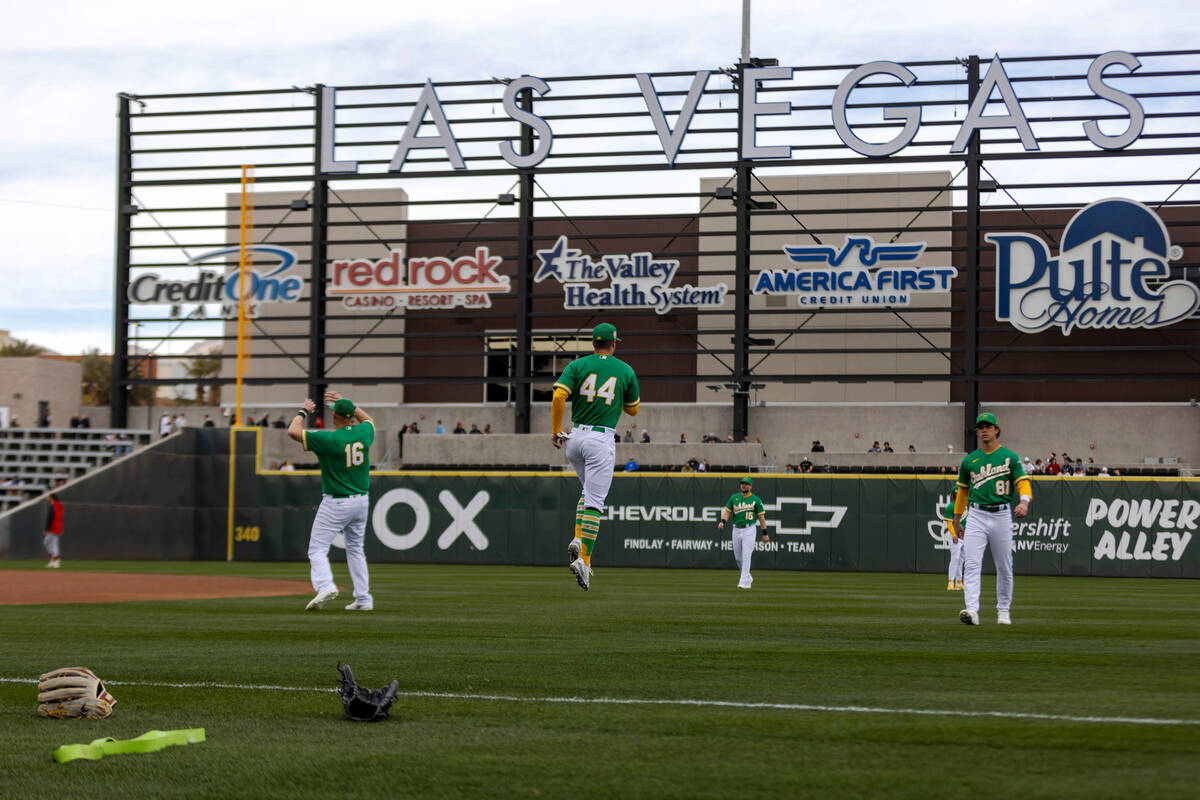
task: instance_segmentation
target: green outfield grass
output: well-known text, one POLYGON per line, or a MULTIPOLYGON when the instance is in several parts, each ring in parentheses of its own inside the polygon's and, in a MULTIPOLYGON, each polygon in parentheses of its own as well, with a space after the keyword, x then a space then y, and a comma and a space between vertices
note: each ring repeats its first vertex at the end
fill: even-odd
MULTIPOLYGON (((118 797, 325 798, 404 797, 923 797, 1193 797, 1200 773, 1200 581, 1018 577, 1011 629, 994 625, 992 577, 985 577, 983 625, 972 629, 956 621, 962 599, 938 575, 757 572, 754 590, 738 591, 735 572, 598 568, 590 594, 580 591, 566 568, 383 565, 372 567, 376 610, 366 615, 343 612, 348 593, 322 613, 302 612, 307 597, 57 606, 0 606, 0 678, 29 681, 0 683, 0 797, 118 797), (33 681, 40 672, 86 664, 109 682, 119 704, 109 721, 61 721, 36 718, 33 681), (102 736, 128 738, 152 729, 205 727, 208 742, 153 754, 56 765, 53 748, 102 736), (351 664, 362 683, 378 685, 399 677, 402 694, 386 723, 356 725, 345 718, 333 689, 339 659, 351 664)), ((73 562, 64 569, 219 574, 306 579, 305 564, 73 562)), ((42 562, 0 562, 0 581, 5 569, 39 567, 42 562)))

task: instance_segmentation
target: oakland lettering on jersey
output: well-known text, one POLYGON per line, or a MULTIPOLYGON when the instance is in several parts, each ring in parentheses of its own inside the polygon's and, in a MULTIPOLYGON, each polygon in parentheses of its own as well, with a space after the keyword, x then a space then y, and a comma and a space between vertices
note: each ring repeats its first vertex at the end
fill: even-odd
POLYGON ((996 478, 1011 475, 1011 470, 1010 466, 1011 458, 1006 457, 1002 463, 995 464, 989 463, 982 464, 978 469, 971 467, 971 484, 973 488, 978 487, 996 478))

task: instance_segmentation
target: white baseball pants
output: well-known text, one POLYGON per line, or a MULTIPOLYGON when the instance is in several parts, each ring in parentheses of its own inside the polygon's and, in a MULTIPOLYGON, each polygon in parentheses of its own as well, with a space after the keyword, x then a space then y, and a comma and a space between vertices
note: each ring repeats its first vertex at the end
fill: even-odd
POLYGON ((980 601, 983 557, 985 549, 990 548, 996 571, 996 611, 1010 611, 1013 593, 1013 542, 1011 509, 994 512, 988 512, 972 506, 966 520, 963 548, 964 568, 964 594, 965 608, 978 613, 980 601))
POLYGON ((753 525, 746 527, 732 527, 733 549, 736 563, 740 570, 739 586, 749 586, 753 581, 751 574, 751 558, 755 549, 757 526, 753 525))
POLYGON ((364 550, 364 542, 369 500, 368 495, 359 495, 345 498, 337 498, 324 494, 312 526, 308 554, 312 586, 319 593, 335 586, 328 555, 330 547, 338 534, 344 534, 346 558, 354 589, 355 600, 360 604, 373 605, 373 599, 369 592, 369 581, 368 568, 364 550))
POLYGON ((963 581, 964 569, 963 540, 955 537, 947 530, 945 538, 949 549, 950 558, 948 570, 948 580, 958 582, 963 581))
POLYGON ((585 506, 603 511, 613 478, 616 446, 612 430, 587 426, 587 430, 578 426, 571 433, 565 445, 565 455, 580 480, 585 506))
POLYGON ((60 555, 59 551, 60 537, 58 534, 46 533, 43 539, 44 548, 52 559, 58 559, 60 555))

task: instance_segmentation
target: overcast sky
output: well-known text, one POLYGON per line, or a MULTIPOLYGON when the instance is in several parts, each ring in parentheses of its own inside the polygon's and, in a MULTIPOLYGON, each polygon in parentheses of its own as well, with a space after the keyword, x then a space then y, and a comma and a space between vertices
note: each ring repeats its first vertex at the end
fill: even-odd
MULTIPOLYGON (((198 92, 315 84, 342 85, 479 79, 494 75, 576 75, 713 68, 735 62, 740 50, 741 0, 606 0, 602 3, 490 2, 320 2, 261 3, 213 0, 199 5, 128 0, 110 4, 63 0, 53 3, 8 4, 0 37, 0 101, 7 120, 0 130, 0 275, 0 329, 60 352, 76 353, 93 346, 112 351, 115 93, 198 92)), ((856 64, 878 59, 897 61, 943 59, 970 54, 1011 56, 1193 48, 1200 30, 1200 4, 1193 0, 1085 1, 1008 0, 1002 3, 856 1, 843 3, 753 0, 752 54, 779 58, 783 65, 856 64)))

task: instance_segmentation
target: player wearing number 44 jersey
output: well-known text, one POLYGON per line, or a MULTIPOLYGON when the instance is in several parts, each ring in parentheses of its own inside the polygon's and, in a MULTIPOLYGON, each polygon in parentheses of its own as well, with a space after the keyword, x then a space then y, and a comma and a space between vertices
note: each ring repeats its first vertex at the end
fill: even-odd
POLYGON ((288 428, 288 435, 317 456, 322 478, 322 499, 312 526, 308 551, 312 584, 316 594, 305 610, 320 610, 329 601, 338 597, 328 556, 329 549, 338 534, 343 534, 347 561, 354 589, 354 602, 346 606, 347 611, 369 611, 373 608, 364 543, 367 516, 370 466, 369 453, 375 432, 373 419, 348 399, 331 390, 325 394, 325 403, 332 406, 334 431, 310 430, 303 427, 307 416, 315 411, 315 403, 307 398, 288 428))
POLYGON ((574 535, 568 547, 569 566, 580 587, 586 591, 590 588, 591 560, 600 525, 600 518, 613 477, 615 457, 614 433, 622 411, 632 416, 636 415, 639 407, 639 390, 636 375, 631 367, 613 356, 618 339, 614 325, 603 323, 594 328, 592 337, 594 354, 570 362, 555 385, 552 406, 552 442, 556 448, 566 444, 566 456, 581 482, 582 493, 577 503, 574 535), (572 429, 568 435, 561 432, 567 398, 572 402, 572 429))
POLYGON ((980 447, 963 458, 958 478, 953 521, 954 530, 962 532, 962 515, 969 508, 963 543, 965 607, 958 616, 964 624, 978 625, 983 553, 990 547, 996 570, 997 624, 1011 625, 1010 611, 1013 594, 1013 517, 1021 518, 1027 516, 1031 493, 1030 482, 1023 469, 1020 457, 1013 451, 1000 445, 998 439, 1001 431, 993 414, 984 412, 977 417, 975 429, 980 447))

